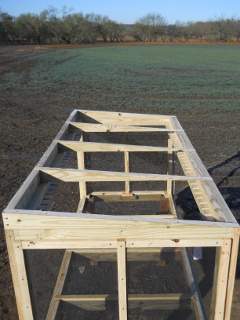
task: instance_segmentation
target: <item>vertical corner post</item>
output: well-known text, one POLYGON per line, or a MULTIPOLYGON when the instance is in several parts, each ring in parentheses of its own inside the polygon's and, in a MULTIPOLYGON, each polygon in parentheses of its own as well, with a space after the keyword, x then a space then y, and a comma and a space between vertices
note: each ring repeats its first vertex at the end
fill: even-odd
POLYGON ((12 275, 14 289, 16 298, 16 302, 18 311, 19 319, 22 320, 33 320, 33 315, 30 296, 28 285, 27 273, 26 272, 24 257, 21 241, 15 241, 14 236, 14 232, 11 230, 5 230, 6 240, 8 250, 10 266, 12 275))
POLYGON ((229 266, 230 258, 232 243, 232 239, 224 239, 222 247, 217 247, 216 250, 215 266, 213 283, 212 298, 210 314, 210 320, 226 320, 225 315, 225 304, 227 296, 227 288, 229 276, 229 266))
POLYGON ((117 242, 117 256, 118 276, 118 294, 119 320, 126 320, 127 318, 127 291, 126 270, 126 244, 125 240, 121 239, 120 238, 117 242))

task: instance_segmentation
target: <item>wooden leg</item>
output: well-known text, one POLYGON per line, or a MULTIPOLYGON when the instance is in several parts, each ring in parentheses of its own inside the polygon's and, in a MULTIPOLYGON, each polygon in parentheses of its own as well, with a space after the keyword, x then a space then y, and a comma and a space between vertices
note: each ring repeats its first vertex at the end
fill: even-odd
POLYGON ((118 274, 118 290, 119 310, 119 320, 126 320, 127 318, 127 301, 126 272, 126 244, 124 240, 118 240, 117 247, 117 254, 118 274))
POLYGON ((235 233, 232 242, 231 255, 230 260, 230 264, 228 280, 227 294, 226 301, 225 320, 230 320, 231 314, 232 299, 233 295, 234 285, 235 280, 236 266, 238 254, 239 238, 239 230, 235 230, 235 233))
POLYGON ((225 320, 224 316, 227 291, 227 287, 229 270, 229 265, 231 249, 232 239, 224 239, 222 247, 216 247, 216 257, 215 264, 214 277, 212 295, 212 301, 210 315, 210 320, 225 320))
POLYGON ((22 246, 21 241, 14 241, 14 234, 12 230, 5 230, 6 239, 9 257, 9 259, 12 275, 13 282, 15 293, 18 312, 19 318, 21 320, 33 320, 33 314, 32 310, 30 297, 28 285, 28 281, 26 271, 22 246))

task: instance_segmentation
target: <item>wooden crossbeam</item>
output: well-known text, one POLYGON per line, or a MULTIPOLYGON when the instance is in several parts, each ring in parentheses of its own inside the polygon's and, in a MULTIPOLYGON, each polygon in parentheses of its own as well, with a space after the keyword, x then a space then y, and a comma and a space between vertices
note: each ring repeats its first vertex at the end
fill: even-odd
POLYGON ((137 126, 141 125, 146 126, 159 126, 168 124, 169 118, 175 118, 175 116, 159 115, 140 114, 116 112, 100 111, 78 110, 80 118, 82 118, 86 116, 90 118, 99 123, 108 124, 112 124, 112 123, 116 124, 133 125, 137 126))
MULTIPOLYGON (((155 197, 158 201, 159 197, 165 196, 165 191, 151 191, 141 190, 138 190, 134 191, 133 195, 135 195, 140 198, 141 197, 150 197, 153 201, 155 197)), ((115 196, 122 196, 123 191, 94 191, 87 195, 87 197, 101 197, 110 196, 108 197, 115 196)))
MULTIPOLYGON (((166 175, 153 174, 137 173, 115 172, 111 171, 87 170, 69 169, 65 169, 45 167, 36 167, 35 170, 39 170, 42 173, 49 175, 53 178, 66 182, 75 182, 84 181, 88 182, 107 181, 166 181, 170 180, 179 181, 197 181, 195 180, 201 181, 212 180, 212 177, 188 176, 166 175)), ((49 179, 45 174, 44 178, 48 181, 52 181, 52 179, 49 179)))
MULTIPOLYGON (((162 310, 185 309, 191 309, 192 305, 192 294, 176 293, 178 294, 128 294, 128 309, 134 309, 139 307, 143 310, 162 310)), ((78 307, 91 311, 106 311, 106 304, 110 302, 117 302, 118 296, 114 295, 103 294, 101 295, 60 295, 55 298, 72 304, 78 307)))
POLYGON ((69 124, 85 132, 96 132, 94 133, 101 132, 176 132, 180 130, 178 130, 165 128, 153 127, 140 126, 130 125, 108 124, 110 125, 104 124, 87 123, 81 122, 70 122, 69 124))
POLYGON ((163 191, 132 191, 130 194, 126 195, 122 192, 117 192, 105 191, 103 192, 92 192, 85 197, 89 200, 87 201, 98 202, 103 202, 101 201, 108 202, 116 202, 123 201, 121 202, 130 201, 153 201, 158 202, 163 199, 165 199, 163 191))
MULTIPOLYGON (((144 261, 177 260, 181 259, 180 253, 182 249, 176 248, 153 248, 147 249, 141 248, 143 249, 127 248, 127 261, 144 261)), ((73 251, 91 260, 100 261, 117 261, 117 254, 116 249, 78 249, 73 251)))
MULTIPOLYGON (((137 241, 142 241, 146 246, 146 240, 159 240, 161 245, 161 240, 170 239, 168 247, 181 245, 181 239, 189 239, 190 245, 194 243, 194 239, 216 239, 220 240, 223 237, 229 238, 233 236, 233 228, 238 228, 238 224, 216 223, 211 223, 203 221, 185 221, 173 219, 154 219, 129 217, 111 216, 91 214, 85 214, 61 215, 58 213, 54 214, 40 213, 37 210, 36 214, 27 214, 19 212, 12 214, 3 213, 4 226, 6 230, 14 229, 14 235, 16 240, 38 240, 42 239, 49 240, 57 240, 61 239, 76 240, 107 241, 114 241, 119 238, 123 237, 128 240, 134 239, 133 244, 137 241)), ((183 246, 188 246, 185 241, 183 246)))
POLYGON ((157 147, 138 145, 119 144, 103 143, 87 142, 69 141, 57 140, 56 142, 58 143, 60 148, 63 146, 74 151, 79 152, 79 151, 84 152, 170 152, 180 152, 184 151, 186 152, 195 150, 193 149, 175 148, 163 147, 157 147))
MULTIPOLYGON (((23 249, 31 250, 34 249, 61 249, 78 250, 79 248, 84 249, 84 248, 88 249, 91 248, 95 249, 98 248, 116 248, 116 241, 106 240, 78 240, 76 236, 75 239, 68 240, 62 239, 54 239, 48 240, 40 239, 36 237, 34 241, 30 240, 23 240, 22 243, 23 249)), ((195 239, 181 239, 178 243, 177 239, 159 239, 151 240, 134 240, 134 241, 130 238, 126 242, 126 246, 129 248, 146 248, 167 247, 171 248, 175 247, 179 248, 184 247, 199 247, 197 246, 206 247, 219 247, 223 245, 223 240, 217 236, 214 238, 207 238, 207 240, 205 235, 205 238, 203 237, 195 239)))

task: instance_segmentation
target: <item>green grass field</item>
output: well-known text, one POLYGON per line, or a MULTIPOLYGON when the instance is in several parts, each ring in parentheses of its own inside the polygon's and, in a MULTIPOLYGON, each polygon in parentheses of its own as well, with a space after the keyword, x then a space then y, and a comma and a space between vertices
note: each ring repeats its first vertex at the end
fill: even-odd
POLYGON ((24 94, 47 96, 50 92, 55 94, 65 92, 65 101, 81 103, 93 106, 98 109, 110 110, 158 112, 167 113, 171 112, 186 111, 192 108, 196 108, 217 110, 222 109, 226 112, 230 112, 239 108, 240 70, 240 46, 234 45, 156 45, 146 46, 97 47, 74 49, 66 49, 34 53, 26 58, 25 63, 32 67, 19 72, 18 68, 4 74, 5 88, 20 90, 24 94))
MULTIPOLYGON (((115 44, 111 46, 81 46, 75 49, 67 46, 60 47, 36 46, 0 46, 0 151, 0 177, 1 181, 0 188, 1 211, 7 204, 48 147, 73 109, 106 110, 111 111, 168 114, 177 116, 204 164, 208 169, 236 218, 240 221, 239 156, 240 134, 240 45, 187 45, 183 44, 149 45, 133 45, 115 44)), ((0 284, 0 319, 13 320, 18 319, 6 249, 2 224, 0 219, 1 264, 3 279, 0 284)), ((239 320, 240 308, 239 300, 240 286, 240 254, 239 254, 231 320, 239 320)), ((205 298, 210 303, 209 292, 206 286, 207 276, 199 280, 205 298)), ((182 192, 181 196, 187 208, 192 209, 188 193, 182 192)), ((144 162, 135 161, 137 169, 144 162)))

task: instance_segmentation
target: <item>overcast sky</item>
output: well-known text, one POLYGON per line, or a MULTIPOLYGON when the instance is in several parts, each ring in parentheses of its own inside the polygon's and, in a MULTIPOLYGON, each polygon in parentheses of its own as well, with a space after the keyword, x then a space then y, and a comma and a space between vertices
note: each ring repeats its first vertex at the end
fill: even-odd
POLYGON ((178 20, 182 22, 195 21, 204 21, 221 17, 228 18, 239 18, 240 12, 240 0, 155 0, 72 0, 17 0, 0 0, 0 9, 2 12, 6 12, 13 16, 17 16, 23 13, 39 13, 45 9, 52 7, 56 8, 60 10, 65 6, 70 9, 72 7, 72 13, 78 12, 87 13, 92 13, 106 15, 112 20, 122 23, 132 24, 139 18, 149 13, 159 13, 166 19, 169 24, 174 23, 178 20))

